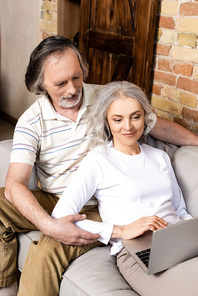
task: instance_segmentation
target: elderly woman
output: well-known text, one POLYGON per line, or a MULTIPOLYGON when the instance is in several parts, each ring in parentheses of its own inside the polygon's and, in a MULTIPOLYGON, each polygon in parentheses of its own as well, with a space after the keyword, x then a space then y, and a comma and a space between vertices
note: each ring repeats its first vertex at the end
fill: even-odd
POLYGON ((144 144, 145 132, 151 122, 149 115, 152 109, 144 93, 136 86, 128 82, 113 82, 100 88, 97 93, 97 102, 94 108, 90 108, 87 125, 92 137, 92 144, 95 148, 84 159, 76 174, 55 207, 51 217, 58 218, 79 212, 85 203, 94 195, 99 203, 99 211, 103 222, 98 222, 87 220, 76 222, 77 226, 90 232, 100 234, 100 241, 105 244, 112 243, 111 254, 117 256, 117 265, 124 278, 139 295, 155 296, 170 295, 178 296, 188 293, 192 296, 197 294, 198 288, 197 278, 198 272, 198 262, 197 257, 171 268, 167 271, 154 275, 147 275, 131 256, 121 243, 122 239, 129 239, 134 238, 149 230, 153 231, 181 221, 192 218, 186 211, 185 203, 176 179, 168 156, 165 152, 144 144))

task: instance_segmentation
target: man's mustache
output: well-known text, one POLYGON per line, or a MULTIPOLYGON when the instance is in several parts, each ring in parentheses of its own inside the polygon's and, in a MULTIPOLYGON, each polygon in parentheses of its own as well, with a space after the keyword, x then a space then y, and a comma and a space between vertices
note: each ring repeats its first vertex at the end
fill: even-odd
POLYGON ((61 99, 72 99, 79 95, 80 91, 81 90, 77 90, 75 94, 73 95, 71 94, 67 96, 61 96, 61 99))
POLYGON ((61 99, 70 99, 75 98, 77 94, 73 95, 67 96, 62 96, 61 99))

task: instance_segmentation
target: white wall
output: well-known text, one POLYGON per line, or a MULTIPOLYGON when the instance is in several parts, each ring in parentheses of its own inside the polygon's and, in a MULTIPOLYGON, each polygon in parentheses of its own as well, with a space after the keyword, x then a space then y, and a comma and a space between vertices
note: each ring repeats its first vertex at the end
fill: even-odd
POLYGON ((17 119, 35 100, 36 96, 28 91, 25 85, 24 78, 29 59, 30 54, 39 42, 39 20, 40 16, 41 0, 0 0, 0 34, 1 48, 0 55, 1 59, 0 63, 1 71, 0 73, 1 85, 0 110, 17 119))

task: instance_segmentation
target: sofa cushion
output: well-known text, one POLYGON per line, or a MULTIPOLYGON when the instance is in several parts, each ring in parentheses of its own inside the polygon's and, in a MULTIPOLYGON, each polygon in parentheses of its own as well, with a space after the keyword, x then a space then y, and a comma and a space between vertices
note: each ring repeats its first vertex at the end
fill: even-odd
POLYGON ((116 260, 115 256, 110 256, 110 246, 101 246, 93 249, 81 256, 73 262, 69 266, 63 276, 63 280, 61 284, 60 292, 66 292, 62 295, 95 295, 93 296, 110 295, 114 296, 116 295, 129 296, 133 296, 137 295, 130 287, 125 281, 119 272, 116 266, 116 260), (81 294, 83 290, 85 294, 81 294))
POLYGON ((172 163, 177 179, 183 193, 187 208, 187 211, 194 217, 198 216, 198 147, 188 146, 182 146, 174 152, 172 163))

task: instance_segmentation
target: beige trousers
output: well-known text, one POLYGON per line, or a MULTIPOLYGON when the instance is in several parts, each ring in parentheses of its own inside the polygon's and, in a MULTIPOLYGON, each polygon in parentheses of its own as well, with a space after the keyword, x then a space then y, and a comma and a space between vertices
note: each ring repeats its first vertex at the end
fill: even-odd
POLYGON ((155 275, 147 275, 138 264, 125 248, 117 255, 117 264, 118 268, 125 279, 129 284, 139 295, 144 296, 198 296, 198 257, 193 258, 175 266, 166 271, 159 273, 155 275))
MULTIPOLYGON (((18 296, 25 296, 29 295, 34 296, 55 296, 59 294, 59 287, 62 276, 62 274, 71 261, 94 247, 102 244, 98 242, 80 247, 76 246, 66 246, 42 234, 41 235, 38 242, 35 241, 30 244, 27 257, 25 262, 20 280, 19 291, 18 296)), ((4 195, 4 188, 0 188, 0 287, 5 287, 11 285, 17 278, 17 241, 16 232, 22 233, 34 230, 38 230, 34 225, 27 220, 13 207, 11 203, 7 201, 4 195)), ((45 209, 50 215, 58 199, 52 195, 41 190, 34 190, 32 192, 44 209, 45 209)), ((82 212, 86 213, 87 219, 91 219, 97 221, 101 221, 96 207, 82 210, 82 212)))

